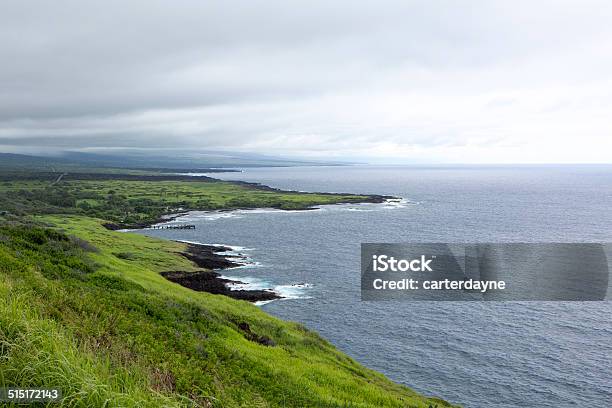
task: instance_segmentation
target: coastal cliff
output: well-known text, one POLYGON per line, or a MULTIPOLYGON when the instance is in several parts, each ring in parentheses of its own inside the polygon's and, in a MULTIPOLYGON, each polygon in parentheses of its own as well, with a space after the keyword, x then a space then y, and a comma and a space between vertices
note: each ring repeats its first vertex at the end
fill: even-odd
POLYGON ((0 185, 0 205, 5 209, 0 217, 0 340, 4 357, 0 359, 1 387, 61 387, 63 399, 58 406, 193 407, 435 407, 452 406, 445 401, 420 394, 360 365, 303 325, 274 318, 249 302, 276 297, 272 292, 228 291, 227 282, 214 269, 233 267, 237 262, 216 252, 223 249, 162 240, 104 228, 105 224, 149 223, 169 209, 184 206, 213 209, 269 206, 288 209, 341 202, 358 202, 365 197, 275 191, 219 181, 196 181, 122 180, 114 176, 108 180, 63 180, 53 184, 34 178, 0 185))

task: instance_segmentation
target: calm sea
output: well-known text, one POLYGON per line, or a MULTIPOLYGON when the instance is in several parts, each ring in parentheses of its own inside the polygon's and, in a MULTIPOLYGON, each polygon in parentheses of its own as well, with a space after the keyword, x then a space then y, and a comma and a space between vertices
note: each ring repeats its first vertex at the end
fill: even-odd
POLYGON ((291 212, 260 210, 223 213, 193 213, 184 220, 198 225, 196 230, 145 231, 150 235, 207 243, 230 244, 252 259, 254 266, 225 271, 225 275, 235 277, 256 287, 274 288, 289 297, 261 306, 275 316, 305 323, 359 362, 423 393, 438 396, 467 407, 531 407, 612 406, 612 302, 497 302, 360 302, 360 242, 612 242, 612 166, 490 166, 394 167, 354 166, 247 169, 241 173, 213 174, 214 177, 260 182, 275 187, 294 190, 385 194, 403 197, 402 203, 329 206, 317 211, 291 212))

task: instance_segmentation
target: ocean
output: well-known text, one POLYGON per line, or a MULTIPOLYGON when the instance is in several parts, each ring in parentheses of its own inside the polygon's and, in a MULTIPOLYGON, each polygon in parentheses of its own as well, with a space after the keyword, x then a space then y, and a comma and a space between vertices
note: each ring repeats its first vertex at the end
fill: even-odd
POLYGON ((425 394, 437 396, 467 407, 528 407, 612 406, 612 302, 364 302, 360 300, 360 243, 372 242, 612 242, 612 166, 596 166, 352 166, 267 168, 247 169, 240 173, 215 173, 213 177, 254 182, 290 190, 381 194, 402 197, 400 203, 325 206, 314 211, 245 210, 219 213, 193 212, 180 220, 197 225, 196 230, 146 230, 140 232, 170 239, 229 245, 250 258, 252 265, 224 271, 224 275, 249 283, 251 287, 273 288, 287 297, 260 306, 274 316, 303 323, 361 363, 425 394))

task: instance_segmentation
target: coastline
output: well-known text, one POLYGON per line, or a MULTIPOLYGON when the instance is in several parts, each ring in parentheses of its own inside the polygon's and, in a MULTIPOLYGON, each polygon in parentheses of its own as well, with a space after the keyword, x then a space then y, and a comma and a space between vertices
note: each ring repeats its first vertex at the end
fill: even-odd
POLYGON ((233 249, 229 247, 177 241, 187 245, 187 249, 179 254, 205 270, 192 272, 184 271, 173 271, 161 272, 162 276, 170 281, 195 291, 201 291, 213 294, 221 294, 235 299, 253 302, 264 302, 283 298, 271 289, 232 289, 230 285, 245 285, 245 282, 224 278, 218 271, 244 266, 246 263, 239 261, 245 259, 242 255, 227 254, 233 249))
MULTIPOLYGON (((319 406, 326 403, 346 403, 347 398, 335 397, 340 390, 351 389, 351 399, 363 401, 366 406, 396 406, 410 402, 423 408, 442 401, 436 398, 424 396, 357 363, 303 325, 278 319, 256 307, 229 298, 265 303, 278 297, 266 289, 261 292, 230 290, 249 288, 250 280, 221 275, 216 271, 244 266, 239 247, 191 242, 178 243, 163 237, 152 238, 139 234, 117 234, 103 224, 105 219, 120 221, 126 219, 112 212, 74 211, 40 214, 46 202, 42 194, 30 213, 36 216, 37 234, 33 236, 27 221, 11 229, 21 240, 2 242, 11 261, 20 267, 7 270, 24 287, 17 290, 28 295, 27 304, 60 311, 69 306, 62 299, 78 299, 73 312, 49 321, 68 331, 94 333, 84 339, 108 347, 110 357, 122 359, 124 350, 136 345, 147 359, 141 366, 129 361, 126 369, 130 376, 152 372, 151 382, 143 381, 143 392, 149 393, 148 384, 156 384, 159 367, 154 365, 162 353, 166 373, 179 381, 202 388, 207 396, 236 381, 254 385, 254 390, 237 388, 247 401, 266 393, 266 400, 277 401, 279 388, 283 390, 283 404, 285 395, 295 395, 289 402, 291 406, 319 406), (19 277, 37 269, 39 257, 45 261, 45 272, 63 279, 49 279, 38 272, 32 275, 41 286, 54 285, 51 294, 61 293, 57 298, 27 289, 31 281, 19 277), (315 370, 326 380, 323 396, 295 386, 297 379, 304 378, 315 370), (210 373, 210 366, 228 367, 228 378, 210 377, 219 382, 206 389, 208 377, 191 378, 191 373, 210 373), (104 317, 96 314, 100 309, 112 316, 110 329, 104 317), (196 292, 198 288, 226 296, 208 296, 196 292), (269 371, 271 363, 274 367, 287 367, 287 372, 269 371), (21 257, 22 247, 30 251, 34 256, 21 257), (50 249, 59 247, 69 249, 59 253, 50 249), (89 274, 74 270, 75 263, 89 274), (95 335, 102 332, 104 343, 95 335), (46 239, 42 242, 38 238, 41 233, 46 239), (108 214, 115 218, 96 217, 108 214), (242 369, 245 360, 251 364, 242 369)), ((234 208, 231 204, 212 212, 239 210, 275 209, 281 212, 340 204, 383 203, 387 198, 380 196, 350 195, 346 200, 312 196, 303 201, 287 194, 273 200, 245 200, 247 208, 234 208), (288 208, 264 205, 280 201, 290 204, 288 208)), ((142 198, 149 186, 139 186, 139 192, 108 185, 102 190, 109 193, 100 196, 101 203, 117 194, 120 203, 142 198)), ((158 217, 161 222, 170 222, 188 211, 161 216, 163 209, 182 210, 178 205, 167 204, 162 201, 161 212, 148 212, 151 219, 158 217)), ((61 358, 62 346, 74 343, 58 335, 53 357, 61 358)), ((91 354, 79 354, 77 349, 74 366, 79 367, 91 354)), ((185 391, 173 388, 170 397, 184 398, 185 391)), ((108 389, 110 383, 101 377, 96 383, 108 389)), ((19 322, 30 316, 19 310, 19 322)), ((266 283, 252 287, 264 290, 266 283)), ((284 292, 275 286, 274 290, 284 296, 284 292)))
MULTIPOLYGON (((245 282, 226 278, 216 272, 247 265, 244 262, 240 263, 237 259, 245 259, 239 255, 223 254, 232 251, 230 246, 177 241, 186 244, 188 248, 180 254, 204 270, 195 272, 179 271, 165 271, 160 274, 170 281, 195 291, 201 291, 213 294, 221 294, 239 300, 244 300, 255 303, 272 301, 285 298, 272 289, 231 289, 231 285, 246 285, 245 282)), ((107 229, 113 231, 131 232, 148 229, 154 225, 167 224, 194 211, 219 212, 218 213, 245 210, 270 209, 284 211, 307 211, 320 209, 321 205, 365 204, 378 204, 400 200, 400 197, 374 194, 359 195, 360 200, 349 200, 339 201, 333 204, 320 204, 308 205, 291 208, 281 208, 280 204, 266 207, 241 207, 216 209, 180 208, 180 212, 173 212, 164 214, 153 220, 132 224, 127 224, 112 222, 105 222, 101 225, 107 229)), ((205 176, 191 176, 183 174, 177 174, 170 177, 196 181, 201 178, 214 182, 227 182, 255 190, 295 194, 303 194, 308 192, 293 190, 284 190, 253 182, 237 181, 226 181, 205 176)), ((356 195, 351 193, 327 192, 316 192, 316 194, 327 196, 345 196, 356 195)))
MULTIPOLYGON (((227 254, 233 249, 225 245, 214 245, 174 240, 188 245, 186 250, 179 253, 204 270, 194 272, 180 271, 165 271, 160 274, 170 281, 195 291, 201 291, 213 294, 221 294, 239 300, 244 300, 255 303, 277 300, 284 297, 272 289, 232 289, 231 285, 247 285, 243 282, 223 277, 218 271, 245 266, 244 257, 236 254, 227 254)), ((318 204, 286 209, 279 206, 259 207, 242 207, 215 209, 211 210, 194 208, 180 208, 180 212, 163 214, 156 219, 134 224, 125 224, 110 222, 106 222, 102 224, 107 230, 129 232, 146 229, 156 225, 171 223, 178 218, 187 215, 193 211, 226 212, 244 210, 273 209, 283 211, 298 211, 317 210, 322 205, 363 204, 379 204, 402 199, 398 197, 374 194, 360 195, 360 200, 352 200, 340 201, 333 204, 318 204)), ((296 194, 303 194, 308 192, 292 190, 284 190, 259 183, 240 181, 228 181, 231 183, 255 190, 296 194)), ((214 182, 228 182, 205 176, 190 176, 183 174, 177 174, 172 177, 185 178, 195 181, 201 178, 214 182)), ((325 192, 315 193, 326 196, 343 196, 356 195, 351 193, 325 192)))
MULTIPOLYGON (((232 284, 243 286, 248 284, 239 280, 229 279, 217 272, 248 265, 243 255, 234 253, 232 247, 223 244, 219 245, 206 244, 195 242, 188 242, 180 240, 171 240, 187 245, 186 250, 179 253, 204 270, 192 272, 182 271, 171 271, 161 272, 162 276, 170 281, 195 291, 201 291, 213 294, 221 294, 239 300, 245 300, 253 303, 268 302, 285 298, 271 288, 259 289, 231 289, 232 284)), ((153 225, 169 223, 196 210, 191 210, 178 213, 161 215, 160 221, 141 228, 114 228, 118 225, 103 224, 104 227, 110 230, 121 230, 127 232, 131 232, 148 228, 153 225)), ((338 205, 371 203, 378 204, 402 199, 398 197, 378 195, 368 195, 368 199, 358 203, 350 202, 331 204, 325 205, 338 205)), ((240 208, 213 210, 209 213, 220 212, 227 212, 245 210, 272 209, 289 212, 294 211, 317 210, 319 206, 309 206, 302 209, 281 209, 272 207, 240 208)), ((256 183, 248 183, 259 188, 263 187, 278 191, 284 191, 256 183)), ((348 193, 317 193, 320 194, 345 195, 348 193)))
MULTIPOLYGON (((137 223, 130 223, 106 222, 102 225, 109 230, 134 230, 145 229, 155 225, 170 222, 193 211, 215 211, 222 212, 240 210, 271 209, 276 209, 286 211, 295 211, 316 210, 321 205, 352 204, 360 204, 367 203, 378 204, 394 200, 400 200, 402 198, 388 195, 368 194, 361 194, 334 192, 308 192, 293 190, 285 190, 268 186, 260 183, 240 181, 236 180, 228 181, 205 176, 189 176, 181 174, 181 175, 168 176, 168 180, 173 181, 177 180, 184 181, 201 181, 229 183, 255 190, 287 194, 315 194, 323 196, 339 197, 354 196, 358 196, 360 199, 352 199, 340 200, 331 204, 324 203, 307 205, 300 205, 290 208, 284 208, 280 205, 273 205, 262 207, 239 206, 224 208, 183 208, 169 209, 169 212, 161 215, 154 219, 142 221, 137 223)), ((166 176, 148 176, 152 179, 165 179, 166 176)))
MULTIPOLYGON (((359 203, 382 203, 388 200, 395 199, 400 199, 400 197, 390 196, 391 195, 369 194, 360 194, 341 192, 311 192, 295 190, 286 190, 269 186, 261 183, 236 180, 229 180, 213 179, 215 180, 233 183, 247 187, 252 189, 256 189, 265 191, 297 194, 312 193, 328 196, 337 196, 358 195, 366 198, 362 201, 354 201, 338 202, 338 204, 359 203)), ((302 209, 312 209, 317 208, 314 206, 310 206, 302 209)), ((287 210, 291 212, 291 209, 287 210)))

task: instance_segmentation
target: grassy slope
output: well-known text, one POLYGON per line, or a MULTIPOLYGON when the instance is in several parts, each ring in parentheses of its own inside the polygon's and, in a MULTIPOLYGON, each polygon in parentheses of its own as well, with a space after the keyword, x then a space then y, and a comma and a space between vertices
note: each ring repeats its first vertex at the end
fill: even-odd
POLYGON ((65 405, 80 406, 155 406, 277 406, 392 407, 444 405, 442 401, 425 398, 356 363, 314 333, 295 323, 281 321, 269 316, 253 305, 221 296, 195 292, 164 280, 158 272, 169 270, 194 270, 194 265, 175 253, 183 249, 183 245, 137 235, 109 231, 101 227, 99 220, 75 216, 46 216, 38 219, 81 240, 66 241, 64 235, 50 236, 44 230, 3 227, 0 231, 0 377, 2 385, 37 386, 60 386, 67 397, 65 405), (253 333, 268 336, 276 342, 276 346, 268 347, 247 339, 239 323, 248 323, 253 333), (130 252, 129 261, 116 254, 130 252))

